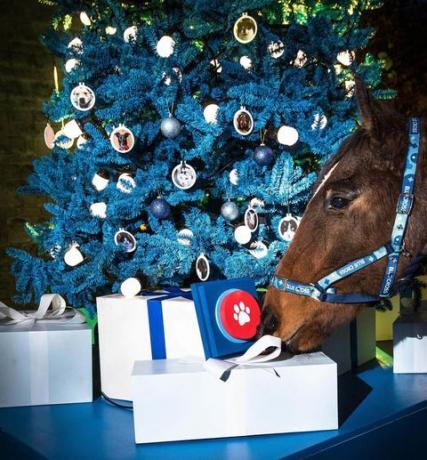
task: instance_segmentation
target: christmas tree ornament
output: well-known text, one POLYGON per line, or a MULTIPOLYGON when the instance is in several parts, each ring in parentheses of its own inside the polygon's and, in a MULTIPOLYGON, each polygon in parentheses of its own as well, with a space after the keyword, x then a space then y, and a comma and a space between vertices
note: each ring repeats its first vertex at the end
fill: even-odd
POLYGON ((174 52, 175 42, 173 38, 169 36, 164 36, 162 37, 161 37, 156 46, 156 50, 158 55, 161 57, 166 58, 170 57, 173 53, 174 52))
POLYGON ((94 175, 92 179, 92 184, 97 191, 101 191, 105 189, 108 186, 109 182, 109 177, 108 172, 104 170, 101 170, 94 174, 94 175))
POLYGON ((102 218, 106 218, 107 214, 106 213, 107 206, 105 202, 97 202, 90 205, 90 212, 92 216, 102 218))
POLYGON ((240 134, 244 136, 248 135, 252 132, 254 124, 253 118, 250 112, 246 108, 242 106, 234 115, 233 120, 233 124, 236 131, 240 134))
POLYGON ((222 67, 218 59, 214 59, 210 61, 210 65, 212 66, 214 71, 217 73, 221 73, 222 71, 222 67))
POLYGON ((117 30, 118 29, 112 26, 107 26, 105 29, 106 34, 108 35, 112 35, 116 34, 117 30))
POLYGON ((194 235, 192 231, 188 228, 184 228, 177 232, 177 239, 178 243, 184 246, 191 246, 193 239, 194 235))
POLYGON ((267 256, 268 252, 268 249, 266 244, 262 241, 256 241, 251 243, 249 249, 249 253, 254 257, 258 259, 260 259, 267 256))
POLYGON ((252 232, 255 232, 257 229, 259 224, 259 220, 257 211, 253 208, 252 207, 248 207, 244 215, 244 223, 247 228, 252 232))
POLYGON ((249 204, 250 207, 255 209, 258 208, 264 208, 265 206, 265 202, 261 199, 254 197, 256 198, 252 198, 249 204))
POLYGON ((144 223, 142 223, 139 228, 140 228, 141 231, 144 232, 148 230, 148 225, 144 223))
POLYGON ((61 128, 55 135, 55 144, 59 147, 65 149, 70 149, 73 145, 73 139, 69 139, 65 134, 61 128))
POLYGON ((138 29, 136 26, 133 26, 126 28, 123 34, 123 38, 125 42, 130 43, 132 43, 136 41, 138 29))
POLYGON ((84 26, 89 26, 91 25, 91 21, 89 17, 86 12, 82 11, 80 14, 80 20, 84 26))
POLYGON ((229 174, 229 180, 232 185, 238 185, 239 181, 238 172, 239 171, 235 168, 231 170, 229 174))
POLYGON ((272 149, 264 144, 260 144, 262 145, 256 147, 254 153, 254 159, 257 164, 261 166, 266 166, 270 164, 273 160, 274 157, 272 149))
POLYGON ((124 297, 130 298, 134 297, 140 293, 142 289, 141 283, 140 282, 137 278, 131 277, 122 282, 120 286, 120 291, 124 297))
POLYGON ((184 161, 181 161, 172 171, 171 176, 173 184, 178 188, 182 190, 187 190, 194 186, 195 182, 196 182, 197 178, 196 172, 193 167, 184 161))
POLYGON ((83 145, 87 143, 87 138, 83 135, 82 135, 78 137, 76 143, 77 148, 82 148, 83 145))
POLYGON ((126 193, 131 193, 132 191, 136 186, 136 182, 132 176, 128 173, 122 173, 118 178, 118 180, 116 186, 121 192, 126 193))
POLYGON ((302 50, 298 50, 297 54, 292 64, 293 64, 294 67, 301 68, 307 63, 307 57, 306 53, 302 50))
POLYGON ((239 61, 240 65, 246 70, 247 70, 251 69, 252 65, 252 60, 247 56, 242 56, 239 61))
POLYGON ((128 253, 135 251, 137 243, 135 237, 128 231, 121 228, 115 233, 114 237, 114 241, 117 246, 120 246, 128 253))
POLYGON ((66 61, 64 66, 67 73, 69 73, 71 72, 79 66, 80 62, 81 61, 75 58, 71 58, 66 61))
POLYGON ((346 80, 344 83, 345 90, 346 92, 345 97, 349 98, 353 97, 355 89, 355 81, 353 80, 346 80))
POLYGON ((62 129, 63 133, 70 139, 75 139, 82 135, 83 133, 79 124, 76 120, 72 120, 68 122, 67 122, 62 129))
POLYGON ((74 108, 81 111, 87 111, 93 108, 95 101, 95 94, 91 88, 82 83, 78 83, 80 84, 72 89, 70 96, 70 101, 74 108))
POLYGON ((239 214, 239 209, 235 202, 228 200, 221 206, 221 213, 222 217, 228 221, 232 221, 238 218, 239 214))
POLYGON ((79 245, 75 242, 73 242, 65 253, 64 256, 64 262, 68 265, 72 267, 74 267, 80 264, 84 259, 83 255, 79 249, 79 245))
POLYGON ((292 240, 299 225, 300 218, 291 214, 292 213, 287 213, 285 217, 280 220, 277 229, 278 233, 282 240, 288 242, 292 241, 292 240))
POLYGON ((164 198, 158 197, 160 198, 155 199, 150 205, 150 209, 152 213, 156 218, 160 219, 164 219, 170 216, 171 210, 170 206, 164 198))
POLYGON ((217 119, 219 108, 218 104, 212 103, 210 104, 209 104, 205 107, 203 112, 205 120, 208 123, 216 124, 217 123, 217 119))
POLYGON ((294 145, 298 140, 299 137, 298 132, 295 128, 288 126, 284 125, 279 128, 279 129, 277 133, 277 139, 280 144, 290 146, 294 145))
POLYGON ((44 130, 44 141, 46 145, 49 149, 52 149, 54 147, 55 143, 55 133, 52 127, 48 122, 44 130))
POLYGON ((71 49, 74 52, 79 54, 83 52, 83 44, 82 40, 78 37, 76 37, 70 41, 67 46, 67 48, 71 49))
POLYGON ((237 19, 234 25, 233 30, 234 36, 238 42, 245 44, 250 43, 256 37, 258 28, 256 20, 252 17, 244 13, 241 17, 237 19))
POLYGON ((350 66, 353 62, 355 58, 355 51, 345 50, 340 52, 337 55, 337 61, 341 64, 345 66, 350 66))
POLYGON ((110 135, 110 141, 112 146, 117 152, 122 153, 128 153, 133 148, 135 143, 135 139, 133 133, 125 125, 121 124, 116 128, 114 128, 110 135))
POLYGON ((321 130, 325 128, 327 124, 327 118, 324 114, 318 113, 316 113, 313 118, 313 124, 312 122, 311 129, 314 130, 319 129, 321 130))
POLYGON ((277 59, 281 57, 284 53, 285 49, 284 48, 284 44, 282 41, 278 40, 278 41, 271 41, 267 48, 268 53, 270 54, 272 58, 277 59))
POLYGON ((169 117, 162 120, 161 123, 160 128, 163 135, 167 138, 171 139, 176 138, 179 134, 181 130, 182 127, 180 122, 176 118, 171 115, 169 115, 169 117))
POLYGON ((208 258, 203 254, 205 253, 201 253, 198 257, 195 264, 196 271, 197 277, 198 277, 200 281, 205 281, 209 278, 210 274, 210 264, 208 258))
POLYGON ((237 227, 236 227, 234 231, 234 237, 235 239, 238 243, 243 245, 249 243, 252 237, 252 233, 250 229, 245 225, 241 225, 237 227))

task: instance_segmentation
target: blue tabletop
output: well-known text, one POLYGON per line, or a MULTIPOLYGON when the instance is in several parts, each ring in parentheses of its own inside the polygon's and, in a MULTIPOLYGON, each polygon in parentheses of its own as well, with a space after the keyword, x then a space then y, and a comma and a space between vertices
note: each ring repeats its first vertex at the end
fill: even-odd
POLYGON ((99 399, 91 404, 77 404, 6 409, 0 409, 0 460, 12 458, 22 460, 27 458, 63 460, 100 459, 168 459, 172 458, 189 459, 271 459, 287 457, 306 458, 312 453, 339 444, 373 430, 379 425, 383 426, 409 412, 427 408, 427 375, 394 375, 391 369, 374 364, 355 374, 349 373, 339 378, 340 429, 333 431, 290 434, 143 445, 134 445, 132 412, 114 407, 99 399))

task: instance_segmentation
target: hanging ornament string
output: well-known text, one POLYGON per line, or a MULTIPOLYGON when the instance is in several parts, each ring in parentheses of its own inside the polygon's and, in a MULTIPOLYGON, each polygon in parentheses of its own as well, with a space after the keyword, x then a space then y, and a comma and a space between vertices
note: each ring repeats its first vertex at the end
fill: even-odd
POLYGON ((56 65, 53 66, 54 84, 55 90, 57 97, 59 94, 59 88, 58 73, 56 65))

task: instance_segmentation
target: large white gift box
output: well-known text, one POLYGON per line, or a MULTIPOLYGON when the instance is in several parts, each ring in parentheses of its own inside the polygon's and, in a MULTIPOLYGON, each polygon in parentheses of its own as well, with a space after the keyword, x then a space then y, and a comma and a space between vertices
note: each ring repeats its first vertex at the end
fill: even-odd
POLYGON ((321 351, 265 363, 238 366, 231 370, 228 380, 224 382, 207 370, 203 362, 180 360, 136 361, 133 371, 133 405, 135 436, 136 443, 144 443, 280 433, 338 429, 337 392, 337 365, 321 351))
POLYGON ((338 375, 342 374, 358 367, 376 358, 376 324, 375 326, 376 317, 374 308, 363 308, 351 323, 344 324, 335 329, 329 337, 324 342, 322 346, 322 351, 338 364, 338 375))
POLYGON ((84 319, 75 312, 65 313, 65 302, 57 295, 44 295, 41 300, 42 308, 35 312, 19 312, 11 309, 3 304, 0 305, 0 372, 0 407, 26 406, 88 402, 92 401, 92 335, 90 327, 83 323, 84 319), (64 305, 49 315, 40 311, 53 301, 64 305))
POLYGON ((427 313, 417 313, 401 315, 393 324, 393 373, 427 373, 427 313))
POLYGON ((194 358, 203 359, 205 355, 193 301, 178 295, 171 298, 164 292, 158 292, 151 295, 141 295, 129 298, 117 294, 109 295, 97 298, 98 327, 100 360, 101 384, 102 392, 109 398, 128 400, 132 400, 131 383, 131 377, 133 365, 136 360, 147 360, 163 358, 194 358))

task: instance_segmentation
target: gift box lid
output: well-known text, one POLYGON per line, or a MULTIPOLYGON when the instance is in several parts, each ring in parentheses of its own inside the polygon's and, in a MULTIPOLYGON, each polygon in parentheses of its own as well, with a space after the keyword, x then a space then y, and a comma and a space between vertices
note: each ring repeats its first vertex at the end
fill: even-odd
POLYGON ((247 278, 235 279, 195 283, 191 285, 192 292, 205 353, 206 358, 215 357, 221 357, 244 352, 253 343, 252 339, 255 335, 260 321, 260 308, 258 304, 256 288, 253 280, 247 278))

